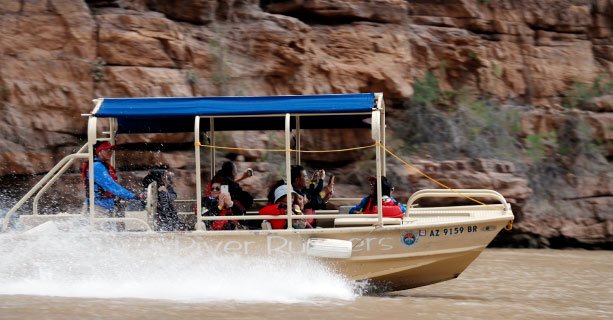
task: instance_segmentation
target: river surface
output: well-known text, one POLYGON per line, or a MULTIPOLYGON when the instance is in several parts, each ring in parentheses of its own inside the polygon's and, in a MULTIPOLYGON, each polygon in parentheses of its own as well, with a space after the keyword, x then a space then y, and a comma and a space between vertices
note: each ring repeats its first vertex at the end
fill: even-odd
POLYGON ((316 261, 293 259, 282 261, 225 257, 210 257, 204 262, 196 255, 173 256, 170 251, 144 247, 140 252, 125 252, 120 248, 106 243, 50 243, 44 238, 27 244, 3 241, 0 245, 0 319, 322 319, 597 319, 613 319, 613 251, 488 249, 457 279, 425 287, 377 296, 369 296, 362 293, 367 284, 350 281, 320 265, 316 261))

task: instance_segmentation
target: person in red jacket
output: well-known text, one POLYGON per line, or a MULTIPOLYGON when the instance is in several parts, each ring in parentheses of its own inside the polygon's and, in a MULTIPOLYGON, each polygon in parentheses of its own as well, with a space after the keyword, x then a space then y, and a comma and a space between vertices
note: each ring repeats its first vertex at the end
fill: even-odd
MULTIPOLYGON (((237 202, 232 200, 230 193, 222 192, 222 179, 214 178, 210 184, 210 190, 207 194, 207 196, 203 198, 203 210, 202 215, 207 216, 245 215, 245 209, 237 202)), ((206 228, 209 230, 228 230, 243 229, 243 226, 237 220, 215 220, 211 221, 206 221, 206 228)))
MULTIPOLYGON (((382 185, 382 196, 383 216, 387 217, 402 218, 406 210, 406 206, 391 196, 391 194, 394 188, 384 175, 381 177, 382 185)), ((350 214, 359 213, 370 214, 378 212, 377 207, 377 184, 376 177, 372 176, 368 178, 370 186, 370 194, 362 199, 362 201, 357 205, 351 208, 349 212, 350 214)))
MULTIPOLYGON (((284 184, 276 188, 274 192, 274 203, 268 205, 259 210, 259 215, 285 215, 287 211, 287 185, 284 184)), ((293 206, 292 204, 293 214, 302 216, 306 198, 292 191, 293 206)), ((274 219, 268 220, 270 223, 273 229, 283 229, 287 228, 287 218, 281 218, 279 219, 274 219)), ((293 221, 292 226, 293 228, 298 229, 312 228, 312 225, 305 219, 298 219, 293 221)))

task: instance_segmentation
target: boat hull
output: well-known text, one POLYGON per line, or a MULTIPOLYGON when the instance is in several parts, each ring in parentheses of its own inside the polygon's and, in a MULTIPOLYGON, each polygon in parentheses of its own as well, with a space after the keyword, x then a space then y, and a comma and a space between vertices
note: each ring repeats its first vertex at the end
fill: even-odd
MULTIPOLYGON (((176 248, 177 254, 197 254, 218 256, 231 255, 266 257, 292 257, 308 255, 307 244, 310 239, 333 239, 351 241, 351 256, 346 259, 340 259, 313 257, 328 265, 336 271, 353 280, 367 280, 379 291, 391 291, 408 289, 457 278, 505 226, 512 219, 512 215, 503 215, 495 218, 467 219, 463 221, 428 223, 414 222, 400 225, 298 230, 257 230, 225 231, 165 232, 120 232, 112 233, 98 232, 74 233, 76 242, 81 236, 90 239, 94 237, 107 238, 111 233, 113 241, 130 250, 141 250, 146 245, 176 248)), ((36 237, 36 233, 27 232, 17 236, 27 238, 36 237)), ((64 237, 73 232, 59 232, 50 236, 64 237)))

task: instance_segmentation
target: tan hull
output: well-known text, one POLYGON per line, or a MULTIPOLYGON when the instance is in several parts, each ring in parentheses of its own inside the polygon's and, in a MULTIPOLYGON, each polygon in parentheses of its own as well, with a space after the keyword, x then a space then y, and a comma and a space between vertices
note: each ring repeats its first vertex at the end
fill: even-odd
POLYGON ((353 245, 351 257, 347 259, 317 258, 352 280, 367 280, 385 290, 401 290, 430 284, 455 278, 476 258, 506 224, 513 219, 513 214, 500 211, 500 206, 492 205, 490 209, 496 210, 449 208, 448 214, 435 217, 428 213, 414 209, 411 218, 405 219, 401 225, 377 227, 372 226, 302 230, 204 231, 176 233, 126 232, 114 234, 113 240, 130 249, 139 250, 143 248, 143 244, 176 248, 178 254, 196 251, 205 255, 238 255, 263 257, 270 256, 307 256, 306 244, 308 239, 315 238, 349 240, 353 245))

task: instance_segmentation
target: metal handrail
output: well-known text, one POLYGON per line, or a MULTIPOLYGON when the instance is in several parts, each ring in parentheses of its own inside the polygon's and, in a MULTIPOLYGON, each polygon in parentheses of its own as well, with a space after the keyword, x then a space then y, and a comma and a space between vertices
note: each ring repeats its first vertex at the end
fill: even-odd
POLYGON ((505 212, 510 208, 505 198, 499 193, 493 190, 483 189, 425 189, 416 192, 410 197, 407 203, 407 209, 409 210, 415 202, 419 199, 427 197, 435 197, 439 198, 446 197, 483 197, 494 198, 504 205, 505 212))
MULTIPOLYGON (((358 202, 362 200, 364 198, 331 198, 330 197, 329 202, 338 202, 351 201, 358 202)), ((253 202, 260 203, 267 203, 269 199, 265 198, 254 198, 253 202)), ((176 202, 196 202, 196 199, 176 199, 178 200, 173 200, 176 202)))
POLYGON ((254 220, 285 219, 289 218, 296 219, 322 219, 345 218, 375 218, 379 217, 379 214, 376 213, 372 214, 317 214, 295 215, 297 214, 289 215, 238 215, 212 216, 202 216, 202 220, 254 220))
POLYGON ((57 171, 61 169, 67 162, 76 158, 87 158, 88 154, 75 153, 77 154, 72 154, 65 157, 57 164, 25 195, 9 210, 5 216, 1 226, 0 231, 1 232, 5 231, 8 227, 8 223, 16 211, 19 210, 24 203, 31 198, 31 196, 47 183, 49 179, 50 179, 55 175, 57 171))
MULTIPOLYGON (((74 158, 72 158, 49 180, 37 193, 33 201, 33 215, 39 215, 38 209, 38 205, 39 201, 42 196, 60 176, 71 166, 74 161, 74 158)), ((74 154, 81 154, 87 148, 87 144, 85 144, 74 154)))

